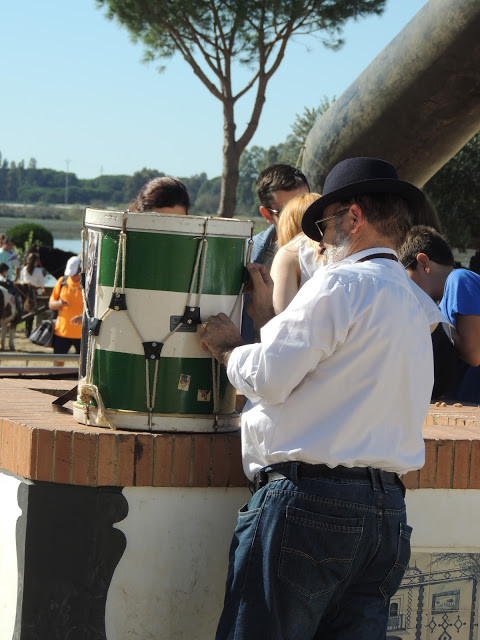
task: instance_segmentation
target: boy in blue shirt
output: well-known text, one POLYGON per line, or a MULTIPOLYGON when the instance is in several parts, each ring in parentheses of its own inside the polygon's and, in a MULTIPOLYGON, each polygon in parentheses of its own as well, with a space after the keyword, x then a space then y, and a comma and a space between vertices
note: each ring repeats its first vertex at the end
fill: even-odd
POLYGON ((456 385, 450 394, 456 400, 479 403, 480 396, 480 275, 466 269, 456 269, 453 254, 445 238, 431 227, 415 226, 408 233, 400 251, 399 256, 411 278, 418 285, 439 304, 441 311, 453 327, 452 332, 455 348, 460 359, 459 373, 456 385))

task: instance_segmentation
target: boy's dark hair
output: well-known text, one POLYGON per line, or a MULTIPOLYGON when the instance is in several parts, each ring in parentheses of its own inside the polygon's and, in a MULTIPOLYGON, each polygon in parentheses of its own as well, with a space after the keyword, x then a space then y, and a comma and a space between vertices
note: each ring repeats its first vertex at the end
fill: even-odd
POLYGON ((455 262, 453 254, 447 240, 437 231, 433 228, 422 225, 418 225, 413 227, 409 230, 399 251, 399 258, 405 268, 409 268, 415 270, 417 266, 417 254, 424 253, 432 261, 441 265, 455 267, 455 262))
POLYGON ((305 186, 310 190, 306 176, 298 169, 286 164, 275 164, 261 172, 256 181, 256 191, 261 204, 269 209, 273 204, 273 193, 280 190, 289 191, 305 186))
POLYGON ((143 186, 137 195, 131 207, 131 211, 145 212, 166 207, 173 207, 177 205, 184 206, 188 212, 190 205, 190 200, 186 186, 178 179, 171 177, 156 177, 143 186))
POLYGON ((9 265, 5 263, 0 263, 0 273, 2 273, 9 270, 9 265))

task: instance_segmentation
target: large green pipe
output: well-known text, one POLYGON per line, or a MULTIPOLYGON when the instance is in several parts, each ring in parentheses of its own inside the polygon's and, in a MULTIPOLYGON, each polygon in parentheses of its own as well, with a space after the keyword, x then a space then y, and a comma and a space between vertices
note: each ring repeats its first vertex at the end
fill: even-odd
POLYGON ((401 178, 422 187, 468 140, 480 130, 480 0, 430 0, 316 123, 307 137, 302 168, 309 180, 313 190, 321 190, 327 173, 338 162, 348 157, 371 156, 388 160, 395 165, 401 178))

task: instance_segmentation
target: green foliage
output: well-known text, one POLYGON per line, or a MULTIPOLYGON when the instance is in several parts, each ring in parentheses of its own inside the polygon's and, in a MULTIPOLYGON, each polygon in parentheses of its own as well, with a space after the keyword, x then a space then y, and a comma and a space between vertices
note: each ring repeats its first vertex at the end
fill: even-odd
POLYGON ((452 246, 462 249, 468 246, 480 247, 480 218, 478 214, 480 203, 480 133, 478 133, 447 163, 425 184, 424 189, 436 207, 438 211, 444 232, 452 246))
MULTIPOLYGON (((43 204, 29 205, 0 204, 0 224, 3 217, 68 220, 81 222, 84 205, 94 205, 100 208, 109 207, 126 208, 142 186, 153 177, 166 175, 158 170, 144 168, 131 176, 102 176, 89 180, 80 180, 73 174, 69 174, 70 194, 79 204, 75 206, 63 207, 65 173, 47 169, 37 169, 36 162, 32 157, 25 169, 23 161, 17 164, 8 162, 0 153, 0 199, 5 200, 5 187, 10 170, 18 173, 17 182, 23 173, 23 183, 18 188, 17 202, 23 203, 34 202, 43 204)), ((470 140, 425 186, 425 190, 438 210, 444 231, 452 245, 459 248, 470 247, 480 248, 480 217, 477 213, 480 207, 480 132, 470 140)), ((239 166, 239 177, 235 215, 239 217, 258 218, 258 204, 255 191, 255 181, 260 172, 268 166, 278 162, 299 166, 299 154, 307 135, 317 118, 323 114, 334 100, 324 97, 317 108, 305 107, 302 114, 297 114, 289 135, 285 141, 267 148, 251 145, 241 156, 239 166)), ((192 203, 191 213, 195 215, 216 215, 220 199, 221 177, 209 179, 204 172, 193 176, 179 178, 186 184, 192 203)))
POLYGON ((109 19, 115 18, 128 29, 134 39, 142 41, 146 48, 146 59, 151 60, 170 57, 179 50, 191 65, 188 55, 198 52, 212 68, 217 68, 227 59, 235 57, 241 62, 256 68, 260 49, 265 48, 267 57, 273 54, 274 46, 297 32, 302 35, 313 34, 326 46, 337 48, 343 42, 340 36, 341 27, 350 18, 356 19, 373 13, 378 15, 384 10, 385 0, 341 0, 322 2, 306 0, 228 0, 148 0, 97 0, 97 6, 106 8, 109 19))
POLYGON ((183 177, 179 178, 186 186, 188 191, 191 202, 195 203, 200 190, 204 184, 208 182, 208 178, 206 173, 202 172, 201 174, 196 174, 190 177, 183 177))
POLYGON ((18 249, 24 248, 26 243, 42 245, 52 247, 54 242, 53 236, 46 228, 41 225, 33 223, 21 223, 7 230, 6 235, 11 236, 14 244, 18 249))
POLYGON ((31 248, 35 243, 33 230, 31 230, 26 241, 21 245, 16 245, 16 251, 17 257, 19 261, 22 265, 26 263, 26 259, 29 252, 31 248))
POLYGON ((217 177, 202 184, 199 189, 194 204, 192 207, 192 213, 198 215, 215 215, 219 205, 221 182, 221 178, 217 177))
POLYGON ((319 106, 311 108, 305 107, 302 115, 296 114, 296 118, 291 127, 291 133, 284 142, 272 146, 267 149, 257 146, 250 147, 242 154, 239 167, 240 178, 237 193, 237 204, 236 215, 259 216, 255 187, 255 181, 260 172, 272 164, 281 163, 297 166, 301 165, 301 154, 307 136, 315 122, 335 101, 335 96, 331 99, 324 95, 319 106))
POLYGON ((324 95, 318 107, 308 108, 310 107, 304 107, 304 111, 302 115, 296 114, 296 119, 291 127, 293 135, 295 138, 304 142, 308 134, 319 117, 325 113, 336 100, 336 96, 334 95, 331 100, 328 96, 324 95))
POLYGON ((123 195, 123 201, 130 203, 135 197, 143 185, 155 177, 162 177, 166 174, 155 170, 144 168, 140 171, 136 171, 131 177, 127 177, 124 184, 123 195))
MULTIPOLYGON (((106 15, 126 27, 135 41, 141 41, 145 48, 145 61, 151 61, 167 59, 179 52, 206 88, 222 103, 223 117, 223 171, 218 214, 230 218, 235 212, 240 158, 256 132, 264 105, 267 85, 283 61, 288 42, 294 36, 312 36, 328 47, 336 49, 342 45, 341 30, 347 21, 369 15, 382 13, 386 0, 214 0, 97 0, 97 5, 106 9, 106 15), (251 112, 242 132, 235 123, 234 108, 237 101, 247 96, 251 97, 251 112), (243 87, 236 88, 233 77, 236 62, 242 64, 251 72, 243 87)), ((290 139, 288 159, 294 154, 294 141, 290 139)))

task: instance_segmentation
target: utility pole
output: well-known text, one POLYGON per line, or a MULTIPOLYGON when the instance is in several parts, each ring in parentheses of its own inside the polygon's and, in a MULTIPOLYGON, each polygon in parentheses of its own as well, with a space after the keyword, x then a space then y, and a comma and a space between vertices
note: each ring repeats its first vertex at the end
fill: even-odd
POLYGON ((67 204, 68 202, 68 173, 69 169, 70 159, 66 159, 66 165, 65 184, 65 192, 64 203, 67 204))

